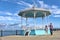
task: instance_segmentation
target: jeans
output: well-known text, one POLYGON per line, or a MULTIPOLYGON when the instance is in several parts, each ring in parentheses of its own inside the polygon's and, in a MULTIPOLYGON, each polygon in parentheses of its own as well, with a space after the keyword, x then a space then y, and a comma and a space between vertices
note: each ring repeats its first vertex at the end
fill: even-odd
POLYGON ((53 35, 53 29, 50 29, 50 34, 53 35))

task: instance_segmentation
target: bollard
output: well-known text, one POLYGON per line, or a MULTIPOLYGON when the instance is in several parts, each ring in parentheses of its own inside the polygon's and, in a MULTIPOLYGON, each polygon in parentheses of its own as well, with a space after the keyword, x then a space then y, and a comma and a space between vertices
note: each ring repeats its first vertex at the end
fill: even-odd
POLYGON ((1 38, 3 35, 3 30, 1 30, 1 38))
POLYGON ((17 29, 16 31, 16 35, 19 35, 17 33, 17 29))

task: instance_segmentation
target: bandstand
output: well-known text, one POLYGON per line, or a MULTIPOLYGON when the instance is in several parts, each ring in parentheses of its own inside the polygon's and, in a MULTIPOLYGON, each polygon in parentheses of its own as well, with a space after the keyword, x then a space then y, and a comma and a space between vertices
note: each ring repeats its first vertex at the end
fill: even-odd
MULTIPOLYGON (((22 19, 23 17, 26 18, 26 24, 25 28, 27 25, 27 18, 33 18, 34 20, 33 19, 34 23, 34 27, 36 27, 37 23, 36 25, 35 19, 38 18, 42 18, 42 20, 45 18, 43 17, 47 17, 51 14, 50 11, 42 8, 37 8, 33 7, 31 8, 27 8, 21 11, 20 11, 18 15, 21 16, 21 28, 22 26, 22 19)), ((49 35, 50 33, 49 28, 47 33, 46 33, 44 28, 36 29, 37 28, 32 29, 26 28, 28 29, 23 29, 24 31, 23 30, 21 34, 24 35, 27 33, 29 35, 47 35, 45 34, 49 35)), ((42 22, 42 28, 43 26, 43 21, 42 22)), ((46 20, 47 20, 47 19, 46 18, 46 20)))

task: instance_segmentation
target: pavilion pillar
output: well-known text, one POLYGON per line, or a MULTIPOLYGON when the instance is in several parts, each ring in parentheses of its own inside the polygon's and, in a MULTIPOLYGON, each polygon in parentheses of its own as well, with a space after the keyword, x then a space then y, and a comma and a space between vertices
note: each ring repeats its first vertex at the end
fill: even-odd
POLYGON ((21 18, 21 28, 22 26, 22 16, 21 18))
POLYGON ((36 30, 36 19, 35 21, 36 17, 36 12, 34 12, 34 26, 36 30))
POLYGON ((44 24, 43 21, 44 17, 42 17, 42 29, 44 24))
POLYGON ((26 18, 26 27, 27 25, 27 16, 26 18))
POLYGON ((47 22, 46 13, 44 13, 45 15, 44 14, 45 18, 45 25, 47 25, 47 22))
POLYGON ((21 17, 21 29, 22 27, 22 15, 21 17))

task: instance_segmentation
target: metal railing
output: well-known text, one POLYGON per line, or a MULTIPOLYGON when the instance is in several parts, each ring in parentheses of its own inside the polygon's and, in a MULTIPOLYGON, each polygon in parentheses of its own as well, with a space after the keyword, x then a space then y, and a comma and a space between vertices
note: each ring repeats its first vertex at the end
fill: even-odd
POLYGON ((24 35, 24 30, 0 30, 0 37, 4 36, 15 35, 24 35))

